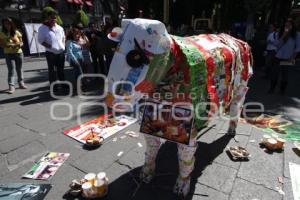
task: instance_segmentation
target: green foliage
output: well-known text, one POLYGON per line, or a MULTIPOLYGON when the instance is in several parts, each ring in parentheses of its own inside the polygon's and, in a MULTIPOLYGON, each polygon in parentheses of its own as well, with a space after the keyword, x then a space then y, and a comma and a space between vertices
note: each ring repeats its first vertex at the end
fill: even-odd
MULTIPOLYGON (((56 12, 57 14, 57 11, 53 8, 50 6, 46 6, 48 7, 44 7, 42 11, 42 17, 44 21, 46 17, 46 15, 49 11, 50 12, 56 12)), ((63 22, 60 16, 58 15, 56 15, 57 19, 57 24, 59 25, 63 25, 63 22)))
POLYGON ((57 24, 61 26, 63 25, 63 22, 60 16, 59 15, 55 16, 57 17, 57 24))
POLYGON ((82 10, 78 10, 75 17, 75 24, 81 23, 83 26, 87 26, 89 22, 89 18, 85 12, 81 9, 82 10))

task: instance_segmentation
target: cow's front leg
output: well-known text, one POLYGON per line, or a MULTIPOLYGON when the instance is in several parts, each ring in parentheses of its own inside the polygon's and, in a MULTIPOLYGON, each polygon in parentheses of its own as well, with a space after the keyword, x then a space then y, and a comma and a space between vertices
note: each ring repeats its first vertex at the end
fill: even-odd
POLYGON ((194 168, 195 159, 194 155, 196 151, 197 147, 196 139, 194 139, 193 144, 189 144, 192 146, 181 145, 183 144, 178 144, 178 151, 179 171, 179 175, 177 179, 176 183, 174 187, 174 193, 175 193, 180 196, 184 196, 184 197, 189 193, 190 189, 191 174, 194 168))
POLYGON ((155 167, 156 157, 160 147, 161 143, 160 139, 156 137, 145 135, 146 147, 145 158, 145 162, 141 172, 140 177, 143 182, 148 183, 151 181, 154 175, 155 171, 155 167))
POLYGON ((247 86, 241 85, 237 90, 233 99, 230 106, 230 122, 228 132, 228 134, 234 136, 236 133, 236 129, 240 116, 245 98, 248 88, 247 86))

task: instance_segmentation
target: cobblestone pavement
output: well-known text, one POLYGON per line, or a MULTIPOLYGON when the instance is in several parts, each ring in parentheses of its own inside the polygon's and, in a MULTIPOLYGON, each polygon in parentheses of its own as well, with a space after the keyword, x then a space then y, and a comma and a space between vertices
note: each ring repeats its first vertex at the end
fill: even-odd
MULTIPOLYGON (((106 171, 110 180, 109 193, 105 199, 114 200, 139 199, 172 200, 177 199, 170 190, 175 182, 178 169, 175 144, 167 143, 159 151, 157 173, 170 173, 172 176, 156 176, 151 185, 143 185, 138 188, 134 181, 143 163, 144 143, 142 135, 137 138, 121 137, 125 130, 110 138, 100 148, 91 151, 83 149, 81 144, 63 135, 64 130, 77 124, 78 112, 80 103, 87 103, 81 109, 81 116, 83 122, 101 114, 102 110, 100 105, 101 99, 84 100, 75 95, 61 99, 55 99, 50 96, 47 80, 47 71, 46 62, 40 59, 24 63, 25 81, 29 87, 28 91, 17 89, 13 95, 9 95, 4 92, 7 88, 7 70, 4 64, 0 64, 0 183, 16 182, 51 183, 53 187, 45 198, 49 200, 73 199, 66 194, 70 182, 74 179, 79 179, 89 172, 106 171), (22 175, 47 151, 69 152, 71 156, 50 181, 37 181, 21 179, 22 175), (51 119, 50 114, 51 104, 64 102, 71 103, 72 109, 62 106, 54 110, 55 116, 67 116, 70 112, 72 119, 68 121, 59 121, 51 119), (111 139, 115 137, 119 139, 115 142, 111 139), (125 152, 118 157, 120 151, 125 152), (143 144, 141 148, 137 143, 143 144), (137 191, 133 199, 134 192, 137 191)), ((293 196, 288 162, 300 163, 300 159, 291 142, 287 143, 283 152, 268 154, 258 146, 263 132, 247 124, 239 124, 236 138, 230 140, 224 134, 228 126, 227 119, 215 119, 199 138, 199 146, 196 156, 196 164, 193 176, 192 189, 188 199, 196 200, 201 199, 221 200, 225 199, 240 200, 249 200, 253 199, 266 200, 292 200, 293 196), (249 162, 234 162, 227 156, 226 147, 240 144, 248 149, 252 156, 249 162), (286 195, 279 194, 277 188, 282 188, 286 195), (278 181, 278 177, 283 177, 283 184, 278 181)), ((260 78, 259 74, 255 75, 250 84, 251 88, 246 101, 256 101, 263 102, 269 111, 285 114, 294 117, 298 117, 300 104, 299 95, 299 72, 293 74, 287 96, 267 95, 267 82, 260 78)), ((130 130, 138 131, 138 123, 126 128, 130 130)), ((66 74, 71 80, 72 74, 71 68, 66 68, 66 74)), ((100 89, 94 91, 95 95, 100 93, 100 89)))

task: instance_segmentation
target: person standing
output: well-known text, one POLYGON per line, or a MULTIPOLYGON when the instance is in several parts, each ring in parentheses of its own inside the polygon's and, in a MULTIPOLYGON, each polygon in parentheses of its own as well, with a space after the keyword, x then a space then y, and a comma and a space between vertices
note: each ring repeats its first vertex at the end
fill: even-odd
POLYGON ((80 32, 80 37, 78 43, 81 46, 82 50, 83 60, 83 64, 84 66, 82 68, 83 73, 88 73, 91 65, 92 64, 90 54, 90 44, 89 40, 83 31, 84 26, 80 23, 73 27, 73 31, 80 32))
POLYGON ((15 25, 11 18, 6 18, 2 20, 2 32, 0 32, 0 45, 4 50, 5 57, 8 70, 8 83, 9 87, 8 92, 9 94, 13 94, 15 91, 14 72, 16 69, 18 80, 20 90, 21 89, 27 89, 27 86, 24 84, 23 77, 22 65, 23 61, 23 53, 22 49, 23 43, 22 38, 22 34, 17 30, 15 25))
POLYGON ((80 30, 76 28, 72 28, 72 31, 68 34, 70 34, 68 38, 66 47, 67 57, 70 64, 73 67, 75 76, 75 81, 76 79, 75 85, 77 82, 77 80, 80 75, 83 74, 84 62, 83 51, 82 47, 80 43, 80 39, 82 35, 81 31, 80 30))
POLYGON ((48 66, 48 70, 49 80, 50 84, 58 80, 60 81, 64 81, 65 79, 64 73, 65 53, 64 55, 65 47, 65 35, 64 30, 61 26, 57 24, 57 20, 56 17, 57 13, 52 11, 46 13, 44 22, 41 26, 38 31, 38 42, 46 48, 46 57, 48 66))
POLYGON ((266 55, 265 62, 265 78, 269 79, 271 76, 271 70, 272 66, 274 66, 275 57, 277 50, 276 42, 278 38, 278 34, 276 31, 276 27, 272 24, 270 24, 269 29, 269 31, 267 39, 266 55))
POLYGON ((285 24, 281 29, 278 35, 277 46, 277 52, 275 56, 275 65, 273 66, 271 79, 269 93, 273 93, 276 87, 279 77, 281 75, 280 92, 283 96, 285 92, 288 84, 288 77, 289 67, 295 63, 295 59, 297 55, 300 51, 300 35, 296 30, 295 24, 294 23, 292 19, 288 19, 285 24))
POLYGON ((95 24, 91 22, 90 24, 89 22, 89 29, 86 33, 86 37, 87 35, 89 42, 90 40, 90 51, 92 59, 93 69, 94 67, 94 73, 103 73, 104 65, 104 59, 102 45, 102 41, 104 37, 103 33, 101 31, 97 30, 95 24))

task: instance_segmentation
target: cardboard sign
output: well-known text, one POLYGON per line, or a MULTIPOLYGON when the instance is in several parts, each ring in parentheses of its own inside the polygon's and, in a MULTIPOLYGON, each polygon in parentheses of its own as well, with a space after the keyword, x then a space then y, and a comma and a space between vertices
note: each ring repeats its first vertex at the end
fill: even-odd
POLYGON ((3 200, 40 200, 44 199, 47 194, 48 193, 52 186, 49 184, 40 184, 20 183, 11 183, 7 184, 0 184, 0 199, 3 200))
POLYGON ((50 179, 57 171, 60 167, 67 159, 70 155, 69 153, 63 153, 53 152, 49 152, 44 156, 37 162, 33 165, 31 169, 24 175, 23 174, 23 178, 33 179, 46 180, 50 179))
POLYGON ((93 137, 94 133, 101 137, 105 139, 113 135, 134 123, 138 120, 135 118, 124 115, 114 117, 111 115, 102 115, 98 117, 81 125, 76 126, 70 129, 64 131, 64 134, 86 145, 86 141, 93 137))
POLYGON ((144 110, 140 132, 172 141, 178 143, 189 145, 193 124, 193 114, 192 110, 186 107, 173 106, 169 104, 162 104, 153 100, 149 100, 145 105, 144 110))

